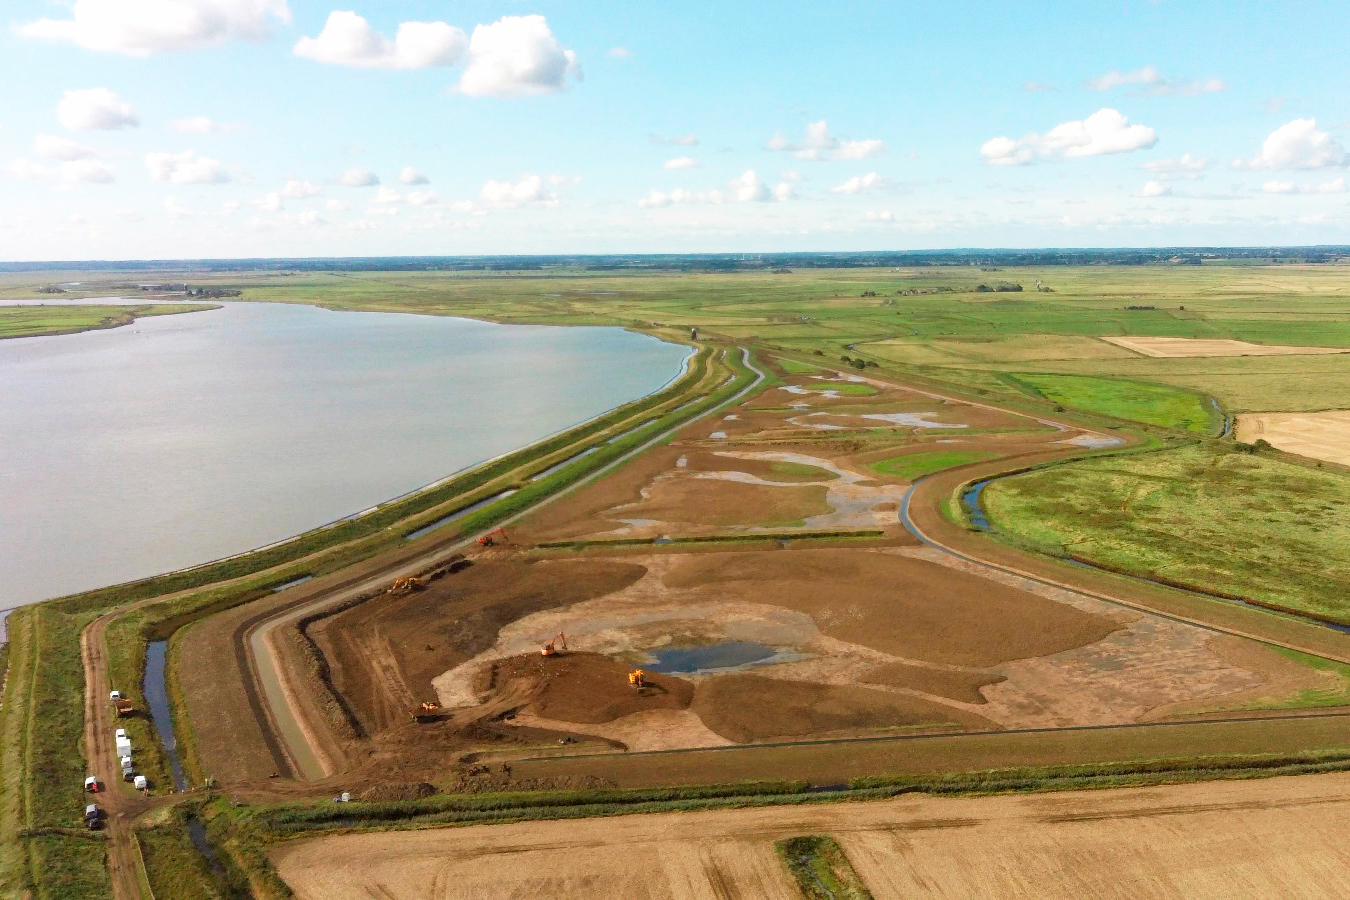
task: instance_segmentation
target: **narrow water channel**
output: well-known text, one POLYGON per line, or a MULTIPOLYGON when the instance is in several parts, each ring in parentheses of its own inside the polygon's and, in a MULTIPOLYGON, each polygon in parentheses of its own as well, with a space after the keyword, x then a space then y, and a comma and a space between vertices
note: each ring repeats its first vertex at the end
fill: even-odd
POLYGON ((166 665, 168 640, 148 642, 143 691, 151 719, 167 755, 175 788, 178 792, 186 789, 186 782, 176 742, 167 690, 166 665))

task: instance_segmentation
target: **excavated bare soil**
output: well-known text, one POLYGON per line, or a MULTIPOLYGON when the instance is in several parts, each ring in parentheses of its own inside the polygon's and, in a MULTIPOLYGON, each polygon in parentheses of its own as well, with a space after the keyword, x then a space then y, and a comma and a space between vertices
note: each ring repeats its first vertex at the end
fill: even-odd
POLYGON ((767 486, 720 479, 659 480, 649 488, 647 500, 624 507, 611 513, 626 520, 653 520, 665 523, 717 526, 767 526, 799 523, 809 517, 827 514, 833 509, 826 501, 826 489, 819 485, 767 486))
MULTIPOLYGON (((330 663, 334 687, 343 694, 368 732, 405 720, 413 703, 436 696, 431 679, 492 645, 501 626, 539 610, 565 606, 619 590, 637 581, 647 571, 640 565, 612 560, 543 560, 500 559, 481 562, 404 597, 382 596, 313 624, 309 631, 330 663)), ((541 645, 553 635, 539 635, 541 645)))
POLYGON ((910 689, 966 703, 982 704, 987 702, 980 689, 1007 680, 1004 674, 938 669, 898 662, 879 665, 864 673, 861 680, 870 684, 910 689))
POLYGON ((1098 641, 1121 627, 1120 623, 973 575, 923 560, 872 551, 798 549, 790 553, 737 553, 690 555, 664 577, 668 587, 711 587, 732 595, 771 598, 774 604, 809 614, 826 635, 903 657, 961 666, 992 666, 1010 660, 1048 655, 1098 641))
POLYGON ((873 732, 882 729, 955 723, 971 728, 994 727, 980 716, 918 698, 863 687, 832 685, 780 679, 751 674, 736 674, 708 680, 698 687, 692 708, 712 731, 738 743, 807 738, 873 732))
POLYGON ((485 670, 481 687, 489 697, 504 693, 517 695, 520 710, 545 719, 582 724, 606 723, 631 714, 659 709, 688 709, 695 692, 694 684, 684 679, 648 673, 645 688, 638 690, 628 684, 627 676, 632 667, 598 653, 568 653, 547 659, 537 654, 518 656, 497 661, 485 670), (525 691, 519 691, 514 684, 523 681, 527 685, 525 691))

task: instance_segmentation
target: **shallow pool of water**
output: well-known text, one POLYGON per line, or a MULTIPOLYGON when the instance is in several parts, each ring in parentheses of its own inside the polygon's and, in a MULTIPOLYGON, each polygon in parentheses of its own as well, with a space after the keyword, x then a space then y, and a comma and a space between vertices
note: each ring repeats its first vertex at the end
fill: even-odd
POLYGON ((671 647, 650 651, 656 661, 646 667, 652 672, 675 675, 697 674, 711 670, 734 668, 765 662, 778 654, 774 648, 754 642, 733 641, 711 645, 691 647, 671 647))

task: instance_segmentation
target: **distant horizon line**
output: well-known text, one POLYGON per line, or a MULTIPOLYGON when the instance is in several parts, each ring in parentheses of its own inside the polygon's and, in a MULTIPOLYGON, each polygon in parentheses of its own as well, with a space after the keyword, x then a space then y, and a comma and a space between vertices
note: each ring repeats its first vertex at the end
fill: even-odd
POLYGON ((1008 257, 1056 254, 1071 256, 1114 256, 1132 254, 1160 256, 1164 254, 1240 254, 1248 258, 1312 253, 1321 256, 1350 256, 1350 245, 1340 244, 1268 245, 1165 245, 1126 247, 957 247, 921 250, 730 251, 712 252, 446 254, 242 257, 203 257, 60 260, 0 260, 0 272, 59 271, 62 267, 84 270, 100 267, 129 270, 146 267, 163 268, 195 266, 237 268, 244 264, 264 264, 280 268, 329 263, 369 264, 373 262, 420 263, 464 263, 510 261, 541 263, 552 261, 616 261, 668 260, 753 261, 832 258, 847 259, 894 259, 990 255, 1008 257))

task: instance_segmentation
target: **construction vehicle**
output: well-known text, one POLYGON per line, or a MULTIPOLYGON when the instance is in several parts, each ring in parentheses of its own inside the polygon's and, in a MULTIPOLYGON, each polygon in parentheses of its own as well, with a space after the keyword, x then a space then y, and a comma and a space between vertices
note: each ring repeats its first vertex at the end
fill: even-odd
POLYGON ((408 595, 414 591, 419 590, 424 586, 422 580, 415 576, 409 576, 396 578, 389 589, 389 594, 396 597, 408 595))
POLYGON ((438 718, 441 710, 440 704, 435 702, 422 702, 419 708, 413 712, 412 717, 414 722, 422 723, 433 721, 438 718))
POLYGON ((549 641, 542 647, 540 652, 542 657, 551 657, 559 655, 561 651, 566 651, 567 647, 566 638, 564 633, 560 631, 554 638, 549 641))
POLYGON ((494 531, 486 535, 480 537, 477 542, 480 547, 492 547, 499 539, 502 543, 506 543, 508 539, 504 529, 499 528, 494 531))
POLYGON ((115 708, 116 716, 119 718, 129 717, 135 714, 135 708, 131 701, 124 699, 120 699, 113 702, 115 708))
POLYGON ((628 681, 629 685, 639 690, 641 690, 646 687, 645 672, 640 669, 631 671, 628 675, 628 681))

